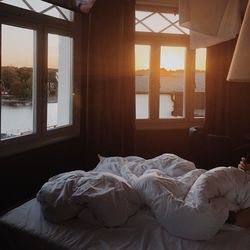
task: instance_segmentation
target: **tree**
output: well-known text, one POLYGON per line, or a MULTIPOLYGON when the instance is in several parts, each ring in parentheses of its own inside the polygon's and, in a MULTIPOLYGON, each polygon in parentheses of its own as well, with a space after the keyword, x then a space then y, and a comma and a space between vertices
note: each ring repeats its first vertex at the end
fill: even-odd
POLYGON ((52 97, 53 96, 57 96, 58 92, 58 87, 57 70, 55 69, 48 69, 48 96, 52 97))
POLYGON ((32 96, 32 80, 33 68, 23 67, 19 68, 10 66, 5 66, 7 67, 2 67, 2 88, 10 94, 14 96, 14 98, 30 99, 32 96))
POLYGON ((27 99, 31 99, 32 95, 32 86, 33 72, 33 68, 23 67, 21 68, 19 68, 18 71, 19 79, 21 80, 21 84, 20 89, 18 92, 18 97, 27 99))
POLYGON ((19 78, 20 79, 25 82, 27 82, 29 78, 30 79, 32 76, 33 72, 33 68, 23 67, 19 68, 18 67, 17 71, 19 78))
POLYGON ((3 88, 4 89, 7 91, 10 91, 12 83, 18 80, 18 74, 16 68, 11 66, 5 66, 7 67, 2 67, 1 76, 1 77, 3 88))

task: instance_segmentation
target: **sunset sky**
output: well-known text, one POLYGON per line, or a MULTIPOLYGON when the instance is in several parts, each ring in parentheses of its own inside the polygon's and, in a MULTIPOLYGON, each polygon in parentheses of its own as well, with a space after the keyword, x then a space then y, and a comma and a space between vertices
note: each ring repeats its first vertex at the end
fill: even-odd
MULTIPOLYGON (((161 50, 161 58, 160 67, 165 69, 172 70, 184 69, 185 48, 181 47, 167 47, 163 46, 161 50)), ((135 50, 135 54, 136 58, 135 63, 136 70, 144 69, 148 69, 149 68, 150 58, 150 46, 148 45, 137 45, 135 50)), ((196 58, 196 69, 199 70, 205 70, 206 50, 207 49, 200 49, 196 50, 197 55, 196 58)))
MULTIPOLYGON (((6 25, 2 25, 2 66, 33 67, 34 53, 35 49, 34 47, 36 36, 36 32, 32 30, 16 27, 6 25)), ((181 47, 167 47, 165 46, 161 48, 161 60, 160 64, 161 68, 165 68, 169 70, 173 70, 184 69, 185 53, 185 48, 181 47)), ((136 70, 145 69, 149 69, 150 57, 150 45, 137 45, 135 51, 136 58, 135 62, 136 70)), ((57 35, 49 35, 49 68, 56 68, 58 65, 58 43, 59 43, 57 35)), ((205 69, 206 49, 199 49, 195 52, 197 53, 196 62, 196 69, 201 70, 205 69)))
MULTIPOLYGON (((11 66, 24 67, 22 66, 33 67, 33 56, 35 36, 36 32, 27 29, 19 28, 14 27, 6 25, 2 25, 2 66, 11 66)), ((162 47, 161 53, 162 57, 160 62, 161 68, 165 68, 171 70, 184 69, 185 48, 179 47, 162 47)), ((136 70, 141 69, 148 69, 150 60, 150 46, 148 45, 136 46, 136 52, 135 50, 136 58, 136 70)), ((49 68, 56 68, 58 64, 57 60, 58 36, 54 35, 50 35, 49 38, 49 68)), ((196 69, 203 70, 205 69, 205 61, 206 49, 197 49, 196 65, 196 69)))
MULTIPOLYGON (((30 67, 33 67, 34 55, 35 48, 34 47, 36 36, 36 32, 32 30, 16 27, 6 25, 2 25, 2 66, 30 67)), ((59 40, 57 35, 49 35, 48 52, 49 50, 49 68, 54 68, 58 67, 58 46, 59 40)))
MULTIPOLYGON (((2 25, 2 50, 1 48, 2 56, 2 66, 30 67, 34 66, 33 65, 33 61, 35 38, 36 33, 31 30, 20 28, 18 28, 6 25, 2 25)), ((51 6, 51 4, 40 0, 28 0, 27 2, 31 5, 35 12, 40 12, 47 8, 51 6)), ((29 9, 27 5, 22 1, 4 0, 0 3, 4 3, 16 6, 25 9, 29 9)), ((50 38, 50 53, 52 53, 53 49, 58 46, 58 38, 55 36, 50 38)), ((59 18, 61 16, 59 12, 54 8, 48 10, 45 14, 59 18)), ((51 54, 49 67, 54 69, 57 65, 57 60, 52 60, 54 54, 51 54)), ((59 7, 62 12, 70 19, 72 15, 72 11, 59 7)), ((54 49, 55 53, 58 52, 54 49)))
POLYGON ((2 55, 2 66, 14 66, 21 67, 25 66, 29 67, 33 66, 33 60, 34 34, 32 30, 22 29, 24 28, 18 28, 6 25, 2 25, 2 47, 1 51, 2 55))

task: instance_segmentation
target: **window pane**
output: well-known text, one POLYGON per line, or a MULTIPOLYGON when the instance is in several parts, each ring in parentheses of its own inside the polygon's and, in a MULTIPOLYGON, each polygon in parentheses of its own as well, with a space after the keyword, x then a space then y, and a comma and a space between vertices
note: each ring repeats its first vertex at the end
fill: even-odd
POLYGON ((161 46, 160 63, 160 87, 159 110, 159 119, 170 118, 184 118, 184 101, 185 79, 185 61, 186 49, 182 47, 173 47, 161 46))
POLYGON ((21 8, 35 12, 41 13, 46 15, 70 21, 73 21, 73 11, 45 2, 41 0, 0 0, 1 3, 3 3, 21 8))
POLYGON ((196 55, 195 74, 195 84, 194 103, 194 117, 197 118, 204 118, 205 116, 205 76, 206 70, 205 72, 206 66, 206 49, 204 48, 199 48, 201 49, 196 49, 196 55))
POLYGON ((149 76, 150 54, 150 46, 148 45, 135 45, 135 74, 136 80, 135 78, 136 88, 136 119, 148 119, 149 117, 149 76))
POLYGON ((47 129, 51 129, 64 126, 71 125, 72 123, 72 83, 72 38, 64 36, 49 34, 48 37, 48 80, 47 87, 48 85, 47 100, 47 129))
POLYGON ((1 43, 2 41, 1 52, 2 57, 1 76, 1 139, 8 139, 14 137, 34 133, 34 121, 35 117, 34 113, 35 107, 34 97, 35 89, 35 72, 34 68, 35 62, 34 58, 35 54, 35 36, 36 32, 32 30, 6 25, 2 25, 2 36, 1 43))
POLYGON ((189 30, 180 26, 179 25, 179 15, 177 14, 168 13, 152 12, 140 11, 136 11, 135 15, 136 19, 135 26, 135 30, 138 32, 153 32, 157 33, 178 34, 189 34, 190 32, 189 30))

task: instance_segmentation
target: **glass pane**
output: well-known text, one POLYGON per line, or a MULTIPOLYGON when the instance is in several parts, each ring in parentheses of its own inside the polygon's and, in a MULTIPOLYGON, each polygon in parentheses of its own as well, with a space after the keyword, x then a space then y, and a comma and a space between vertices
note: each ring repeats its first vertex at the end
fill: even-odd
POLYGON ((21 8, 32 11, 40 13, 54 17, 66 20, 73 21, 73 11, 45 2, 41 0, 0 0, 1 3, 3 3, 21 8))
POLYGON ((158 33, 177 34, 189 34, 190 32, 189 30, 180 26, 179 25, 179 15, 170 13, 148 12, 140 11, 136 11, 136 15, 135 30, 138 32, 154 32, 158 33))
POLYGON ((49 34, 48 37, 48 80, 47 85, 48 89, 47 96, 47 129, 53 129, 59 127, 70 125, 72 124, 72 71, 72 38, 64 36, 49 34))
POLYGON ((145 26, 140 23, 139 22, 136 26, 136 32, 151 32, 151 30, 145 26))
POLYGON ((165 28, 166 26, 170 25, 170 23, 160 15, 157 13, 154 14, 143 21, 144 24, 148 27, 154 32, 159 32, 165 28))
POLYGON ((194 117, 197 118, 204 118, 205 116, 205 83, 206 63, 206 49, 204 48, 199 48, 201 49, 196 49, 196 54, 195 73, 195 83, 194 102, 194 117))
POLYGON ((135 74, 136 80, 135 78, 136 88, 136 119, 148 119, 149 117, 149 80, 150 58, 150 46, 148 45, 135 45, 135 74))
POLYGON ((164 33, 175 34, 189 34, 190 32, 190 30, 186 28, 180 26, 179 23, 179 16, 178 14, 162 13, 162 14, 171 24, 171 26, 167 28, 164 32, 164 33))
POLYGON ((34 92, 35 72, 34 68, 35 62, 34 58, 35 56, 35 38, 36 32, 32 30, 6 25, 2 25, 2 36, 1 43, 2 41, 1 52, 2 57, 1 76, 1 140, 33 133, 34 132, 34 124, 35 114, 34 116, 35 104, 34 92))
POLYGON ((160 63, 160 89, 159 112, 159 119, 170 118, 184 118, 184 104, 185 82, 185 61, 186 49, 183 47, 173 47, 161 46, 160 63))
POLYGON ((136 11, 135 14, 136 19, 141 20, 152 14, 153 12, 140 11, 136 11))

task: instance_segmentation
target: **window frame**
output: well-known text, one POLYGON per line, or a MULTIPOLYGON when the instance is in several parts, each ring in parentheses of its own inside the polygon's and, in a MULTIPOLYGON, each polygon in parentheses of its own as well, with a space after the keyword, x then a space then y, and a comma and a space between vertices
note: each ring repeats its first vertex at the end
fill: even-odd
MULTIPOLYGON (((34 126, 34 132, 31 134, 15 137, 5 140, 0 141, 0 157, 7 156, 12 154, 21 152, 64 140, 75 137, 80 135, 80 123, 81 77, 79 73, 80 69, 79 58, 81 54, 81 32, 76 28, 81 22, 81 18, 76 12, 75 15, 74 21, 68 21, 30 11, 6 4, 0 3, 0 18, 1 16, 0 28, 2 24, 10 25, 23 28, 32 29, 36 31, 36 67, 36 88, 34 109, 36 128, 34 126), (72 120, 72 124, 67 126, 61 127, 51 130, 47 130, 47 46, 47 39, 48 33, 68 36, 73 38, 72 78, 73 98, 72 108, 73 112, 72 120)), ((1 65, 1 56, 0 58, 0 67, 1 65)), ((1 32, 0 34, 0 42, 1 40, 1 32)), ((0 102, 1 100, 1 93, 0 95, 0 102)))
MULTIPOLYGON (((152 33, 149 32, 135 32, 135 45, 147 45, 151 46, 150 53, 150 64, 149 87, 149 119, 139 119, 135 118, 136 122, 136 129, 152 129, 156 130, 173 129, 178 129, 187 128, 191 126, 204 126, 205 118, 203 117, 194 117, 194 106, 195 82, 195 50, 190 49, 189 35, 181 34, 152 33), (184 104, 184 118, 170 118, 159 119, 159 103, 160 71, 160 50, 161 46, 182 47, 186 48, 185 77, 184 104)), ((141 6, 135 10, 145 11, 149 11, 169 13, 174 13, 172 9, 166 10, 160 9, 144 8, 141 6)))

